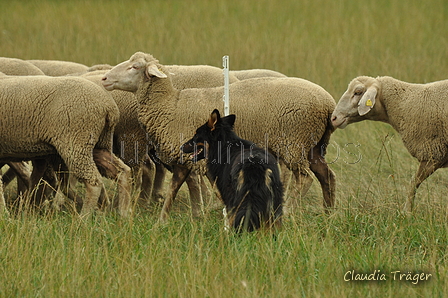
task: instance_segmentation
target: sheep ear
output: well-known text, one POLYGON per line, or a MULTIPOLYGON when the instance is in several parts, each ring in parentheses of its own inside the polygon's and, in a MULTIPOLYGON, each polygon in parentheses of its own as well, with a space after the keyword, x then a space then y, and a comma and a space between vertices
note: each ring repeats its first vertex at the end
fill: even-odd
POLYGON ((167 78, 167 76, 162 70, 158 69, 156 65, 152 64, 151 64, 146 67, 145 75, 149 78, 152 76, 154 76, 160 78, 167 78))
POLYGON ((211 131, 215 130, 216 126, 215 126, 216 124, 220 119, 219 111, 215 109, 210 116, 209 120, 208 121, 207 125, 211 130, 211 131))
POLYGON ((377 92, 376 88, 372 87, 369 87, 362 97, 358 104, 358 112, 360 116, 362 116, 368 113, 373 107, 375 105, 377 92))

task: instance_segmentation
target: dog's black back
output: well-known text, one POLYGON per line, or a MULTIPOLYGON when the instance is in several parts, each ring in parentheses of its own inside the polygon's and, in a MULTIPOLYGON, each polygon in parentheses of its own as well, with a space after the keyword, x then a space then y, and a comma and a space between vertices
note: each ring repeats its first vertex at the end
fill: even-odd
POLYGON ((264 227, 270 227, 281 224, 283 190, 278 167, 274 156, 250 142, 240 138, 234 133, 233 128, 235 120, 235 115, 231 115, 221 118, 218 110, 214 110, 208 122, 197 129, 195 136, 181 147, 186 154, 194 152, 194 158, 198 160, 207 157, 208 174, 216 184, 226 207, 231 225, 238 231, 251 231, 264 227))

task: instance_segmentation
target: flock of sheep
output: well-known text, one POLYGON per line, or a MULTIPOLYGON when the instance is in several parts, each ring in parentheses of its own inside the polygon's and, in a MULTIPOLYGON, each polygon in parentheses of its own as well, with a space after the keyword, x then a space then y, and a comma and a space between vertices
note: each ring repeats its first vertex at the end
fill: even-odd
MULTIPOLYGON (((210 111, 223 106, 223 75, 221 69, 203 65, 189 66, 163 65, 150 54, 137 52, 128 60, 113 67, 106 65, 87 66, 73 62, 42 60, 23 60, 12 58, 0 58, 0 167, 7 163, 9 167, 0 184, 0 212, 8 214, 2 186, 17 177, 18 191, 38 205, 53 196, 53 204, 57 209, 67 197, 75 202, 82 216, 89 216, 97 209, 111 204, 101 176, 118 181, 118 194, 116 202, 120 216, 129 216, 132 210, 131 194, 132 188, 139 189, 139 200, 146 203, 164 201, 159 220, 166 220, 179 188, 186 181, 189 189, 193 216, 199 216, 208 189, 205 183, 205 163, 195 163, 181 151, 180 147, 204 121, 210 111), (166 168, 173 173, 167 194, 163 189, 166 168), (83 183, 87 191, 83 199, 74 190, 76 181, 83 183)), ((448 166, 448 104, 448 80, 426 84, 410 84, 388 77, 358 77, 351 82, 337 105, 331 95, 321 87, 304 79, 288 77, 275 71, 256 69, 230 72, 230 89, 231 111, 238 116, 235 125, 235 132, 243 138, 254 142, 268 150, 278 160, 285 186, 291 181, 292 198, 304 196, 312 183, 312 173, 321 184, 324 206, 327 211, 334 207, 336 192, 335 175, 325 161, 326 147, 334 130, 365 119, 387 122, 399 132, 407 149, 421 164, 410 186, 406 210, 411 211, 416 191, 420 184, 437 169, 448 166)), ((293 203, 286 201, 285 212, 293 203)))

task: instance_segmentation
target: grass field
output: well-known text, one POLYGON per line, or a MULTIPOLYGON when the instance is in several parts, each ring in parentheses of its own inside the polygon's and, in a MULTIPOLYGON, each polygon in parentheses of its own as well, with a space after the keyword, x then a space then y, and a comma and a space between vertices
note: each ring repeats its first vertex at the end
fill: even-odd
MULTIPOLYGON (((417 162, 405 149, 398 134, 389 125, 363 121, 333 133, 327 158, 337 176, 337 208, 330 216, 323 213, 321 192, 316 181, 293 215, 285 219, 284 227, 274 238, 258 234, 236 236, 223 231, 222 215, 217 211, 207 212, 201 220, 193 220, 189 215, 187 190, 182 189, 168 225, 158 225, 156 213, 139 211, 129 220, 118 219, 114 214, 98 215, 88 222, 81 222, 70 214, 33 215, 24 212, 8 219, 0 219, 0 297, 405 297, 447 297, 448 241, 447 207, 448 171, 441 169, 422 184, 416 198, 416 210, 413 217, 406 217, 401 212, 409 182, 417 167, 417 162), (354 281, 361 274, 380 279, 384 273, 385 281, 354 281), (417 280, 421 273, 428 274, 428 280, 417 280)), ((27 59, 53 59, 74 61, 90 65, 101 63, 118 64, 139 50, 151 53, 164 64, 208 64, 220 67, 222 55, 230 55, 230 69, 267 68, 310 80, 322 86, 338 101, 350 80, 359 75, 389 75, 405 81, 422 83, 445 79, 448 75, 448 2, 442 0, 310 1, 190 1, 81 1, 12 1, 0 1, 0 56, 27 59)), ((7 196, 14 196, 14 188, 7 188, 7 196)))

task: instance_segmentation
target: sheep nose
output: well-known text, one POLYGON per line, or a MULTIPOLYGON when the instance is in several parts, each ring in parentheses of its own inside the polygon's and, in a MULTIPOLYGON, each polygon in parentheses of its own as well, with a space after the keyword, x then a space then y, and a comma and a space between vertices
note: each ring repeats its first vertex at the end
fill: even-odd
POLYGON ((331 119, 332 123, 333 122, 337 120, 337 116, 333 116, 331 119))
POLYGON ((106 81, 107 79, 106 75, 105 77, 104 75, 102 78, 102 81, 106 81))

